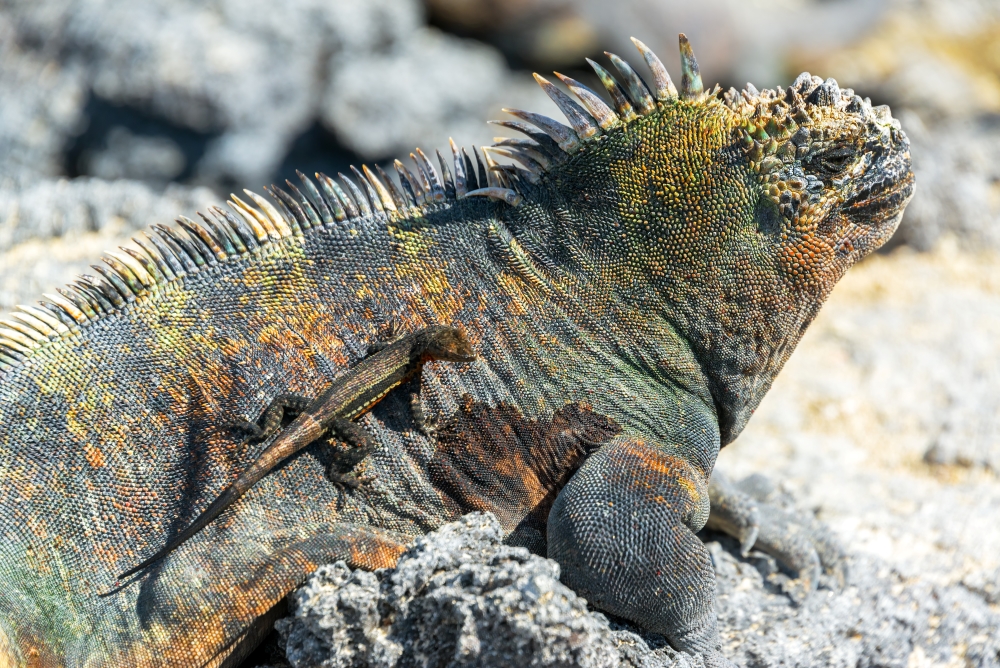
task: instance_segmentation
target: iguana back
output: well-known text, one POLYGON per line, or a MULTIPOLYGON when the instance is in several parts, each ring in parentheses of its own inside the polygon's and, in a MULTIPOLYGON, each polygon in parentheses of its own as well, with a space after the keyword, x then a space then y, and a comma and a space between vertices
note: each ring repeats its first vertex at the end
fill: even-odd
MULTIPOLYGON (((392 565, 409 539, 474 508, 496 511, 513 542, 556 557, 583 591, 590 585, 562 555, 568 538, 545 524, 566 485, 619 474, 602 462, 638 460, 623 479, 597 500, 626 489, 636 465, 672 479, 665 493, 685 531, 698 530, 708 510, 705 489, 720 444, 735 438, 830 289, 846 268, 891 235, 912 187, 906 143, 895 121, 848 91, 802 76, 791 89, 716 96, 703 93, 693 57, 682 41, 684 73, 680 96, 656 58, 643 49, 656 83, 650 90, 623 64, 623 87, 602 70, 615 109, 568 79, 586 110, 543 81, 574 127, 520 111, 531 139, 499 148, 525 165, 505 168, 458 152, 438 171, 420 153, 415 175, 402 167, 399 186, 367 170, 338 184, 324 177, 250 206, 236 199, 201 226, 182 219, 186 233, 160 229, 149 232, 145 253, 109 255, 101 274, 22 312, 0 334, 0 664, 212 665, 239 657, 254 642, 255 623, 316 566, 339 558, 366 569, 392 565), (255 455, 226 425, 255 418, 283 391, 311 394, 360 360, 390 322, 405 332, 438 323, 464 327, 480 358, 470 365, 428 364, 421 380, 386 397, 362 422, 380 447, 365 463, 366 486, 348 491, 326 480, 323 443, 313 444, 274 471, 206 529, 135 579, 116 584, 114 576, 156 551, 203 510, 255 455), (409 406, 412 392, 439 424, 433 439, 416 425, 409 406), (654 442, 665 459, 653 462, 643 449, 654 442)), ((712 652, 714 627, 672 636, 675 622, 648 619, 678 646, 712 652)), ((627 578, 596 603, 613 611, 630 586, 627 578)), ((705 561, 685 534, 677 545, 705 561)), ((683 575, 692 588, 702 590, 704 575, 683 575)), ((586 511, 588 526, 614 525, 586 511)))

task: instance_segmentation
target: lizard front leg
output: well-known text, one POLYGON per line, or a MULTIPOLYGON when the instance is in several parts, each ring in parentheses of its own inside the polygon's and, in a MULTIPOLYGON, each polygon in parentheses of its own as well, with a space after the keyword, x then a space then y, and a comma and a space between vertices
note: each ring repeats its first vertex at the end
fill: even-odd
POLYGON ((704 654, 708 666, 731 666, 720 652, 715 601, 715 578, 709 552, 695 534, 706 522, 709 510, 708 475, 665 446, 634 436, 622 435, 589 457, 557 497, 548 519, 548 555, 561 565, 563 581, 597 607, 665 636, 677 649, 704 654))

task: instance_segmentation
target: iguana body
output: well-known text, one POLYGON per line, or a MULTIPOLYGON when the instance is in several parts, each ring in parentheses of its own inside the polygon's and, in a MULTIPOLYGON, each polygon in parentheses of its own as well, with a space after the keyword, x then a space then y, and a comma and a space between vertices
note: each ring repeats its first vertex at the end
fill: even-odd
POLYGON ((402 172, 402 190, 366 171, 341 191, 322 178, 323 192, 274 192, 283 214, 259 197, 262 212, 237 201, 207 227, 151 234, 148 253, 109 259, 105 275, 21 314, 15 330, 0 330, 0 526, 0 664, 212 665, 243 655, 262 616, 317 565, 339 559, 368 569, 392 565, 409 539, 472 509, 494 510, 515 542, 559 560, 564 580, 600 608, 628 618, 719 665, 711 560, 694 534, 708 519, 708 482, 719 447, 737 436, 831 288, 849 266, 891 236, 912 189, 907 141, 889 115, 836 86, 804 75, 788 91, 733 91, 723 99, 703 93, 694 59, 682 38, 683 75, 679 95, 657 59, 643 50, 655 78, 650 93, 623 62, 624 89, 601 70, 615 109, 567 79, 587 110, 552 92, 574 127, 518 111, 539 127, 529 144, 504 143, 528 169, 479 170, 456 150, 454 180, 420 157, 418 176, 402 172), (472 364, 428 363, 419 383, 388 395, 361 422, 377 447, 365 465, 370 482, 352 491, 327 480, 323 444, 306 448, 258 482, 232 508, 161 561, 105 597, 117 575, 167 544, 231 483, 253 457, 226 426, 235 416, 256 417, 281 393, 313 394, 357 363, 387 321, 411 332, 437 323, 463 327, 479 357, 472 364), (416 427, 408 403, 413 391, 439 426, 434 440, 416 427))

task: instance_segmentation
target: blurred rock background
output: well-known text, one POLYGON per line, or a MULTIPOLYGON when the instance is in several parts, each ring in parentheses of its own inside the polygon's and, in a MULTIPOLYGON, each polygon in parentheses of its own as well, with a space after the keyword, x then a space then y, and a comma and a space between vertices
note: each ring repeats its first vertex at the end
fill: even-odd
POLYGON ((765 471, 834 528, 860 566, 854 594, 825 592, 799 610, 763 585, 762 571, 731 555, 719 557, 724 632, 733 654, 747 665, 1000 665, 995 646, 1000 586, 1000 91, 1000 3, 996 0, 404 0, 0 0, 0 314, 66 281, 137 230, 214 203, 229 192, 315 171, 344 171, 351 163, 388 161, 415 148, 445 148, 448 136, 465 145, 489 143, 498 129, 483 122, 508 105, 558 115, 528 73, 555 69, 593 83, 581 64, 606 49, 635 60, 630 34, 652 46, 677 77, 676 33, 689 34, 706 80, 728 86, 788 84, 804 68, 891 106, 911 139, 918 189, 898 233, 884 252, 851 271, 813 327, 743 436, 723 452, 720 463, 736 474, 765 471), (838 616, 839 627, 817 624, 824 614, 838 616))

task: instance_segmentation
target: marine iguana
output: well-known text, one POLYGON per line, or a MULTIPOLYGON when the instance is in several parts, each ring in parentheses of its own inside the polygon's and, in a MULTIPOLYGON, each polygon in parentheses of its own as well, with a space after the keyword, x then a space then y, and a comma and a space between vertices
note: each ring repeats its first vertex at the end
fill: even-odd
MULTIPOLYGON (((571 124, 512 109, 525 140, 502 140, 474 160, 453 145, 452 166, 440 158, 440 170, 418 149, 413 170, 398 162, 399 185, 379 169, 269 189, 273 202, 251 193, 255 207, 235 196, 201 225, 181 217, 181 231, 159 226, 137 241, 142 249, 108 253, 94 275, 15 313, 0 332, 0 665, 219 665, 238 661, 255 644, 270 610, 317 565, 340 559, 370 569, 393 565, 409 540, 471 510, 493 510, 511 542, 547 555, 561 564, 563 580, 597 607, 665 635, 677 649, 702 653, 708 665, 722 665, 710 555, 695 535, 709 517, 709 481, 719 448, 736 438, 840 276, 894 233, 913 188, 907 139, 887 109, 804 72, 788 89, 706 92, 687 39, 682 36, 679 90, 656 55, 636 42, 653 76, 649 87, 625 60, 610 56, 619 78, 592 62, 609 99, 560 74, 575 100, 544 78, 537 79, 571 124), (321 442, 304 448, 252 487, 231 508, 162 560, 100 597, 121 572, 172 541, 254 460, 227 426, 235 414, 253 420, 281 393, 314 394, 357 363, 387 321, 412 331, 439 324, 462 326, 479 356, 470 364, 428 362, 420 379, 387 395, 358 423, 378 446, 364 462, 370 481, 350 490, 325 476, 330 454, 321 442), (417 426, 406 394, 415 394, 436 431, 417 426), (492 156, 510 156, 520 165, 498 165, 492 156)), ((749 514, 735 510, 732 528, 747 539, 749 514)))

